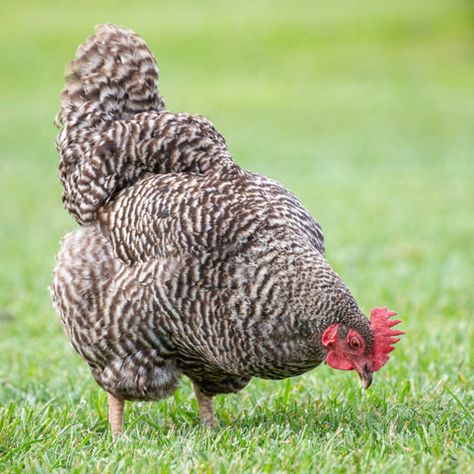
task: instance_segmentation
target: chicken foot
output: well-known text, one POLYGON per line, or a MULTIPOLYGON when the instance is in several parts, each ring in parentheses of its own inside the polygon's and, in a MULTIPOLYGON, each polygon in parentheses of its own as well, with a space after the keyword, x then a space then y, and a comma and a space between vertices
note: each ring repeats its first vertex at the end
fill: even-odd
POLYGON ((122 426, 124 407, 124 400, 118 399, 108 392, 109 421, 111 426, 113 437, 115 438, 119 437, 122 433, 122 426))
POLYGON ((199 415, 201 423, 208 426, 213 427, 217 426, 216 420, 213 414, 212 401, 212 397, 204 394, 196 383, 193 382, 193 386, 196 398, 198 403, 199 409, 199 415))

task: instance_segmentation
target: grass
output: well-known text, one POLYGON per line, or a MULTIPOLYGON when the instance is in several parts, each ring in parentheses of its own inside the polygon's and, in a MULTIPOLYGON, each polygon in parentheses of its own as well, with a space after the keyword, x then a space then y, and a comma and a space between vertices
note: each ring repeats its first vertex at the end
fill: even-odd
POLYGON ((302 2, 129 2, 5 2, 1 3, 4 23, 0 32, 0 193, 0 471, 11 472, 366 472, 472 472, 474 452, 474 291, 474 187, 474 81, 472 4, 459 0, 302 2), (60 237, 75 225, 61 208, 52 120, 57 108, 64 64, 94 25, 106 21, 129 25, 145 37, 158 57, 162 74, 161 88, 170 109, 204 113, 222 130, 237 161, 249 169, 272 176, 291 188, 322 223, 327 238, 328 258, 352 290, 364 311, 382 303, 398 310, 407 333, 390 362, 376 377, 371 391, 361 394, 356 375, 321 367, 303 376, 280 382, 255 380, 239 395, 217 397, 216 409, 221 426, 213 432, 200 427, 190 385, 186 380, 173 398, 154 404, 128 404, 126 415, 127 436, 114 446, 107 425, 105 396, 94 383, 86 366, 70 348, 46 293, 60 237))

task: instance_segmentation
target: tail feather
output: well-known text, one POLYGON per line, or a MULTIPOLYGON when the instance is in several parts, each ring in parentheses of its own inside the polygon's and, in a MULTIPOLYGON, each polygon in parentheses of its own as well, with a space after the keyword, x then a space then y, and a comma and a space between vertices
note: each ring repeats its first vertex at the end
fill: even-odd
POLYGON ((61 106, 56 122, 62 128, 56 140, 57 149, 60 155, 58 174, 63 186, 63 205, 81 225, 95 222, 100 209, 115 198, 120 191, 132 185, 150 174, 185 173, 204 174, 230 166, 235 166, 223 138, 211 123, 203 117, 165 111, 163 102, 158 93, 158 69, 155 59, 144 41, 132 31, 111 25, 101 25, 96 32, 79 47, 74 61, 69 65, 66 77, 66 84, 61 95, 61 106))
POLYGON ((107 24, 96 27, 96 33, 88 38, 77 50, 75 59, 66 68, 66 83, 61 95, 61 106, 56 118, 56 123, 59 127, 79 113, 87 106, 90 112, 90 104, 95 104, 98 113, 102 114, 109 120, 125 118, 139 112, 163 109, 163 101, 158 92, 159 70, 155 59, 143 39, 130 30, 113 25, 107 24))

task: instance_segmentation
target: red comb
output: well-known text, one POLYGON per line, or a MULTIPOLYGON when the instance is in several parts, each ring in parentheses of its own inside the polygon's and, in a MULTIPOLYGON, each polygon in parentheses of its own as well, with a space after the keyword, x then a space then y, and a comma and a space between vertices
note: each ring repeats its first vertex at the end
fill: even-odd
POLYGON ((372 371, 378 371, 389 359, 389 353, 396 349, 393 345, 399 342, 400 338, 395 337, 406 333, 399 330, 393 330, 392 327, 400 323, 400 320, 390 320, 389 318, 397 314, 396 313, 387 309, 387 307, 381 307, 372 309, 370 319, 371 328, 374 339, 372 350, 372 371))

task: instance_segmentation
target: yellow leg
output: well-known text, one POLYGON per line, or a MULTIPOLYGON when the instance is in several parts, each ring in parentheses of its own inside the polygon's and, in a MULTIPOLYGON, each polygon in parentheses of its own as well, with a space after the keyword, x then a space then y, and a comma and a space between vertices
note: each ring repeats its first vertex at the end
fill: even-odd
POLYGON ((109 420, 114 438, 120 436, 122 433, 122 425, 124 406, 124 401, 115 397, 109 393, 108 394, 109 420))
POLYGON ((199 415, 201 423, 214 428, 217 424, 213 414, 212 403, 212 397, 205 395, 201 390, 197 384, 193 382, 193 386, 196 398, 198 403, 199 409, 199 415))

